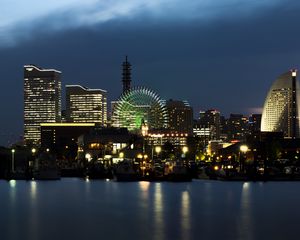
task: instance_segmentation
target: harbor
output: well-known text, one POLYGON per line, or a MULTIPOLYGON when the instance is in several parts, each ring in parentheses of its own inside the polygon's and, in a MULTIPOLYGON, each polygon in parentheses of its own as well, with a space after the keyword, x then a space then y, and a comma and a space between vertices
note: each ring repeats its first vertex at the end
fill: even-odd
POLYGON ((34 151, 34 155, 29 155, 29 157, 19 156, 14 156, 13 163, 9 157, 6 161, 2 161, 0 168, 0 179, 13 180, 59 180, 63 178, 77 178, 93 180, 101 179, 105 180, 122 181, 138 181, 161 182, 165 181, 176 182, 185 182, 202 179, 207 180, 232 181, 300 181, 300 167, 297 161, 293 162, 286 159, 280 159, 271 162, 259 161, 249 164, 242 162, 224 160, 220 161, 193 161, 181 158, 176 160, 166 159, 148 159, 145 154, 142 158, 139 154, 136 159, 117 158, 117 162, 115 159, 97 160, 92 160, 90 155, 82 161, 72 161, 72 165, 62 161, 59 161, 49 153, 44 153, 38 154, 34 151))
POLYGON ((140 239, 151 240, 180 239, 195 240, 200 238, 213 240, 224 239, 247 239, 251 240, 276 239, 294 239, 300 213, 294 210, 300 200, 300 196, 297 190, 298 183, 292 182, 237 182, 202 180, 195 180, 188 182, 149 182, 145 181, 123 182, 81 179, 77 178, 63 178, 59 181, 8 181, 0 180, 1 210, 0 221, 1 239, 22 239, 26 240, 39 239, 51 240, 56 239, 83 239, 91 237, 105 239, 140 239))

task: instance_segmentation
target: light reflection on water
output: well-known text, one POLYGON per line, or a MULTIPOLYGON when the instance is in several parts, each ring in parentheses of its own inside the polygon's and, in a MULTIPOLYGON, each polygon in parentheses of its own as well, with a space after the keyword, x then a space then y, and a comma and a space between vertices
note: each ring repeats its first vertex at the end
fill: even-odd
POLYGON ((240 215, 239 213, 240 224, 238 228, 239 232, 238 230, 239 239, 254 239, 253 236, 252 222, 251 209, 251 189, 251 185, 249 182, 245 182, 242 186, 241 198, 240 207, 240 215))
POLYGON ((142 199, 145 201, 147 201, 149 196, 149 190, 150 182, 144 181, 140 181, 139 184, 142 195, 142 199))
POLYGON ((28 229, 30 233, 29 235, 30 235, 32 240, 38 240, 38 226, 39 222, 38 207, 36 204, 38 204, 37 195, 37 191, 38 183, 35 181, 31 181, 30 184, 30 216, 29 220, 28 229))
POLYGON ((15 180, 11 180, 10 179, 9 184, 11 188, 15 188, 16 186, 17 181, 15 180))
POLYGON ((64 179, 60 181, 49 182, 31 181, 0 181, 1 210, 0 219, 0 239, 16 240, 21 239, 27 240, 80 239, 90 238, 105 239, 141 239, 145 240, 184 239, 250 239, 291 239, 300 219, 300 212, 296 211, 300 198, 300 193, 294 190, 298 188, 298 183, 257 183, 198 181, 190 183, 169 183, 165 182, 157 183, 144 182, 122 183, 99 181, 86 181, 78 179, 64 179))
POLYGON ((154 239, 159 240, 164 239, 164 226, 163 211, 164 210, 163 199, 161 183, 155 183, 154 188, 155 186, 154 199, 154 220, 155 218, 154 225, 154 239))
POLYGON ((10 180, 9 183, 9 188, 10 186, 9 193, 9 206, 10 204, 9 213, 9 225, 8 227, 9 235, 16 239, 17 238, 15 230, 17 223, 15 216, 17 213, 16 204, 17 206, 17 181, 15 180, 10 180))
POLYGON ((181 197, 181 223, 182 233, 184 233, 184 236, 183 234, 182 239, 186 238, 188 239, 190 238, 189 234, 190 226, 191 222, 190 224, 190 199, 189 192, 187 191, 183 191, 181 197))
POLYGON ((33 202, 35 200, 37 193, 37 182, 35 181, 31 181, 30 184, 30 194, 33 202))

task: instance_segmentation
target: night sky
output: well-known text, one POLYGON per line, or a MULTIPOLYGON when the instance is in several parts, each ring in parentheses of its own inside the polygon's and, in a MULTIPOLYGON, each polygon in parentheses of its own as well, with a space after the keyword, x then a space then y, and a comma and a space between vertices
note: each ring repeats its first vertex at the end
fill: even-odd
POLYGON ((269 87, 278 75, 292 68, 298 68, 300 61, 300 2, 296 0, 153 0, 58 0, 47 1, 29 0, 24 1, 14 0, 1 0, 0 29, 0 77, 1 81, 0 104, 1 117, 0 134, 0 145, 7 145, 10 141, 15 140, 23 133, 23 65, 32 63, 45 68, 55 68, 62 71, 62 85, 71 84, 79 84, 92 88, 101 88, 107 90, 109 101, 116 99, 121 91, 121 64, 127 54, 133 67, 132 76, 133 85, 151 87, 164 99, 188 100, 193 107, 196 115, 198 111, 214 108, 226 116, 232 113, 250 114, 260 112, 269 87))

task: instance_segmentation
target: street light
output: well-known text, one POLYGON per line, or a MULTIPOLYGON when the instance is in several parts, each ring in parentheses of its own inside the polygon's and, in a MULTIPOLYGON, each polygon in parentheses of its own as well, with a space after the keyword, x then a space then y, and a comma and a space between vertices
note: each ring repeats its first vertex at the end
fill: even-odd
POLYGON ((184 159, 186 156, 187 151, 188 153, 188 147, 187 146, 183 146, 182 151, 183 155, 182 156, 184 159))
POLYGON ((246 145, 241 145, 240 147, 240 151, 244 153, 245 154, 248 150, 248 146, 246 145))
POLYGON ((162 149, 161 146, 156 146, 155 149, 156 155, 157 153, 157 158, 158 158, 160 153, 162 149))
POLYGON ((85 156, 85 157, 89 163, 91 161, 92 157, 90 153, 86 153, 85 156))
POLYGON ((123 159, 124 157, 124 153, 122 152, 119 153, 119 158, 123 159))
POLYGON ((12 157, 12 173, 16 172, 15 171, 15 165, 14 167, 15 163, 14 164, 15 160, 14 157, 15 153, 15 149, 11 149, 12 157))
POLYGON ((241 145, 240 148, 239 157, 240 171, 243 170, 244 170, 244 163, 243 165, 241 160, 242 156, 241 158, 241 152, 245 155, 246 154, 248 150, 248 146, 246 145, 241 145))
POLYGON ((188 151, 188 147, 187 146, 183 146, 182 149, 182 155, 181 156, 182 160, 186 160, 185 157, 186 159, 186 154, 188 151))
POLYGON ((183 154, 186 154, 188 151, 188 147, 186 146, 185 145, 182 149, 183 154))
POLYGON ((38 166, 38 161, 35 161, 35 154, 37 150, 35 149, 37 148, 32 148, 31 151, 32 155, 28 163, 29 165, 29 167, 30 169, 35 167, 37 170, 38 166))

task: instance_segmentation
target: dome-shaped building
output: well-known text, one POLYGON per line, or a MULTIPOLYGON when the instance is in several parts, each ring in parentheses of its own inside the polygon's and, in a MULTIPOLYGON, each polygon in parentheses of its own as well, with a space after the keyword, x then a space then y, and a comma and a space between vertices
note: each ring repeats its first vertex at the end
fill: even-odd
POLYGON ((115 104, 113 111, 112 119, 114 127, 124 127, 131 131, 136 131, 140 129, 142 124, 145 123, 148 125, 149 129, 159 129, 167 127, 168 121, 168 117, 166 109, 160 97, 153 91, 147 88, 143 87, 137 87, 129 90, 123 93, 120 97, 115 104))
POLYGON ((299 127, 300 97, 300 87, 298 81, 296 80, 297 70, 293 70, 283 74, 274 82, 269 91, 265 101, 262 115, 261 128, 261 132, 283 132, 284 136, 290 138, 299 138, 299 127))

